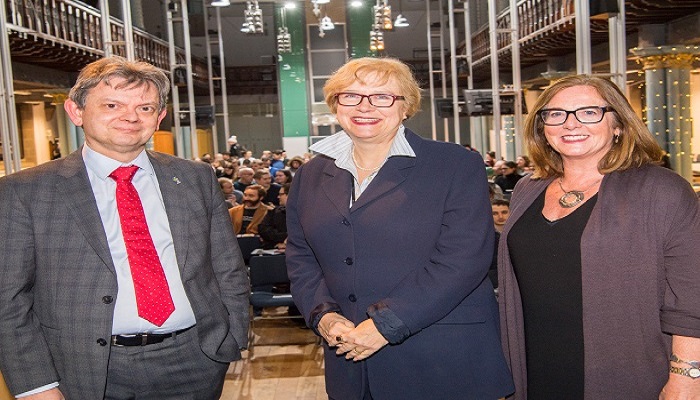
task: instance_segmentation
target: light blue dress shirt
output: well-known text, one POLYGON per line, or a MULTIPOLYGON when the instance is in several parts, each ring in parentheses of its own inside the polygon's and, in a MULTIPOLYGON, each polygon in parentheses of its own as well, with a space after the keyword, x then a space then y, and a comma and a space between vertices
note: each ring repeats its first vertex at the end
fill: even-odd
POLYGON ((170 227, 157 178, 146 152, 142 151, 133 162, 124 164, 98 153, 84 145, 82 153, 107 239, 117 276, 118 290, 115 306, 112 330, 112 335, 143 333, 168 333, 189 327, 195 324, 196 320, 183 286, 179 271, 170 227), (147 224, 167 280, 175 307, 174 311, 161 327, 154 325, 138 316, 134 288, 116 202, 116 182, 109 176, 117 167, 136 164, 139 168, 132 181, 142 201, 147 224))

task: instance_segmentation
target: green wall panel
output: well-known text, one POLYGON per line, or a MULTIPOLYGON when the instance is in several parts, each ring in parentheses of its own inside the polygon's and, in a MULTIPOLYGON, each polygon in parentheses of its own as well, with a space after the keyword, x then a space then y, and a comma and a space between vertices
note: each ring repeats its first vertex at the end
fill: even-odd
POLYGON ((374 3, 367 0, 363 0, 361 7, 352 7, 349 0, 346 4, 346 12, 350 58, 358 58, 372 56, 377 56, 377 53, 370 51, 369 47, 370 41, 370 33, 374 19, 373 12, 373 7, 374 3))
MULTIPOLYGON (((305 50, 305 31, 304 4, 300 3, 295 9, 287 9, 285 21, 291 37, 291 53, 278 53, 278 61, 280 108, 282 116, 283 137, 302 137, 309 136, 309 128, 308 89, 305 50)), ((281 7, 275 7, 275 23, 276 27, 282 26, 281 7)))

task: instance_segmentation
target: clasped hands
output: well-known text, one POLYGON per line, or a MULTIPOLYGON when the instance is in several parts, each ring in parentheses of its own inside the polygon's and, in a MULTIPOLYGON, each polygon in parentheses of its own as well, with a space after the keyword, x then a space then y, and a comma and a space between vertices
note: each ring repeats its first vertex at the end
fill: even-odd
POLYGON ((374 323, 371 319, 367 319, 356 326, 350 321, 338 313, 331 312, 324 315, 319 322, 318 326, 318 330, 327 342, 330 347, 336 347, 336 354, 341 355, 345 355, 346 360, 360 361, 366 359, 386 345, 388 342, 377 329, 374 323))

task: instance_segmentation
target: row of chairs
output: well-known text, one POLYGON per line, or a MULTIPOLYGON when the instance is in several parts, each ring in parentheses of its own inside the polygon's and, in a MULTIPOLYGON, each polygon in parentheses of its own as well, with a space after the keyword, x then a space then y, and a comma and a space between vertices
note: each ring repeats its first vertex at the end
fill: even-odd
POLYGON ((249 237, 239 237, 238 241, 244 260, 248 266, 251 287, 250 304, 252 309, 251 313, 248 346, 249 352, 253 352, 255 322, 260 320, 281 319, 300 319, 304 317, 292 313, 280 314, 266 314, 261 311, 265 308, 280 307, 287 307, 291 310, 296 308, 291 293, 280 293, 275 287, 289 286, 289 282, 284 254, 270 255, 251 255, 254 250, 260 248, 260 243, 258 235, 249 237))

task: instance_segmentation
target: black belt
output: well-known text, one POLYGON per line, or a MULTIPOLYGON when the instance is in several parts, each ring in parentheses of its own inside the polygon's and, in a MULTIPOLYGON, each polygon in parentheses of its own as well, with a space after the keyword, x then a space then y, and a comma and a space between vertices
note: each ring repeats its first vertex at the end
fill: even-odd
POLYGON ((144 346, 163 342, 167 338, 174 338, 178 335, 190 330, 193 327, 189 327, 175 332, 162 334, 146 333, 131 335, 115 335, 111 336, 111 345, 116 346, 144 346))

